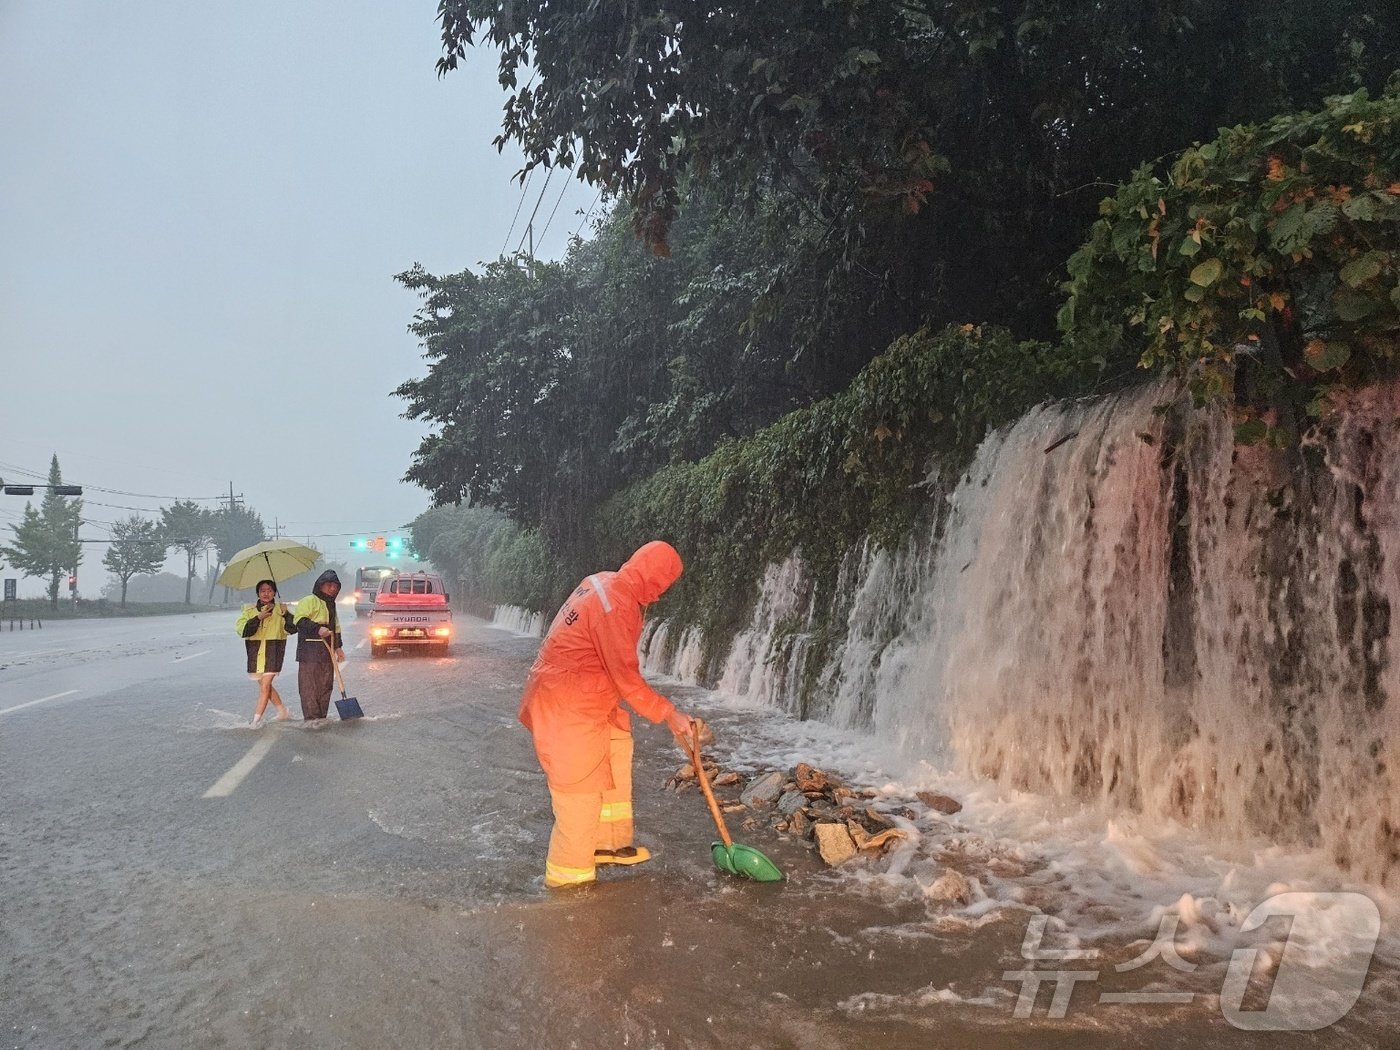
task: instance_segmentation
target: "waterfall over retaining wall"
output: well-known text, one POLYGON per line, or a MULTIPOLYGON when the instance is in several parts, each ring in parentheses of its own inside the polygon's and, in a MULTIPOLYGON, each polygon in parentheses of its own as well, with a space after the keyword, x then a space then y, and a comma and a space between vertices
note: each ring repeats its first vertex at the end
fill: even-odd
MULTIPOLYGON (((812 590, 798 555, 769 568, 749 627, 736 637, 724 665, 707 685, 880 736, 908 762, 928 760, 1039 792, 1103 799, 1114 806, 1234 834, 1262 834, 1289 844, 1319 844, 1360 877, 1382 883, 1400 876, 1400 682, 1391 612, 1400 608, 1400 388, 1389 386, 1355 394, 1301 452, 1235 446, 1227 415, 1171 405, 1161 386, 1114 398, 1038 408, 987 442, 937 515, 938 527, 895 550, 850 552, 839 592, 846 637, 820 668, 806 668, 812 590)), ((658 648, 673 654, 663 669, 694 681, 700 676, 699 637, 658 648)))
POLYGON ((543 637, 545 620, 543 613, 532 612, 521 607, 508 605, 494 606, 491 625, 505 629, 521 635, 536 637, 543 637))

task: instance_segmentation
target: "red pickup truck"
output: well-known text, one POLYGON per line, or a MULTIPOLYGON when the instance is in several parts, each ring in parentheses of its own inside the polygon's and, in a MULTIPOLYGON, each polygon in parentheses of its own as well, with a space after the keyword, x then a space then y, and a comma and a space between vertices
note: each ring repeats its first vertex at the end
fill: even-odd
POLYGON ((452 636, 452 615, 442 578, 438 575, 421 572, 401 572, 381 579, 370 615, 369 632, 371 655, 377 657, 393 647, 428 646, 443 654, 447 652, 452 636))

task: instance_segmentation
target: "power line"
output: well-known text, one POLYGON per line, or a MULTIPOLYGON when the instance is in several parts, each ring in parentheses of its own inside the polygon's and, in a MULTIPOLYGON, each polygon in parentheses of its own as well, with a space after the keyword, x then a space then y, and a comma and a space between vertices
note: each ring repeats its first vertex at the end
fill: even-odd
POLYGON ((568 179, 564 179, 561 189, 554 206, 539 236, 541 243, 547 234, 554 217, 569 185, 568 179))
POLYGON ((509 229, 506 235, 500 254, 504 256, 507 250, 509 241, 512 234, 527 192, 529 182, 533 174, 533 169, 527 173, 523 181, 519 200, 509 229))
POLYGON ((574 232, 573 236, 578 237, 584 225, 585 225, 599 201, 603 191, 601 186, 600 186, 592 203, 584 214, 578 226, 574 232))
POLYGON ((538 198, 536 204, 526 225, 527 234, 522 234, 522 238, 520 243, 517 248, 517 255, 524 246, 526 236, 532 227, 533 222, 536 215, 542 202, 544 195, 548 188, 554 169, 548 168, 545 181, 542 187, 538 198))
POLYGON ((92 500, 84 499, 84 505, 102 507, 110 509, 118 509, 134 511, 150 514, 159 514, 159 508, 150 508, 108 504, 92 500))
MULTIPOLYGON (((133 498, 181 501, 226 501, 228 497, 224 495, 205 497, 181 496, 147 494, 113 489, 95 485, 81 484, 83 488, 105 493, 133 498)), ((33 478, 47 478, 48 472, 38 472, 13 464, 0 462, 0 468, 33 478)))

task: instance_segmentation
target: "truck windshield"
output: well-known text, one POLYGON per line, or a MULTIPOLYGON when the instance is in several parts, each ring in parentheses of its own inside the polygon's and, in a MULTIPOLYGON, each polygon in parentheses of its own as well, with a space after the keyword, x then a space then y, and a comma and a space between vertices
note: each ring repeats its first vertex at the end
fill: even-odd
POLYGON ((391 567, 365 567, 356 570, 356 579, 355 586, 356 590, 372 594, 378 590, 380 582, 385 578, 394 575, 397 570, 391 567))
POLYGON ((405 594, 426 594, 435 593, 430 580, 421 579, 403 579, 392 581, 385 588, 388 593, 405 594))

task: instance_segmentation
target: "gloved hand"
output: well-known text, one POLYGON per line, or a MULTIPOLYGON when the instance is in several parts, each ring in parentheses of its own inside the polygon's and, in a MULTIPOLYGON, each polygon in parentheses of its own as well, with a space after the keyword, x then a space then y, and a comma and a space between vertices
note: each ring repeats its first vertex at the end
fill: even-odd
POLYGON ((700 747, 712 745, 714 741, 713 731, 703 719, 689 716, 676 709, 667 719, 667 724, 680 747, 688 754, 693 744, 692 725, 697 733, 700 747))
POLYGON ((691 726, 692 718, 674 707, 672 711, 666 718, 666 723, 679 745, 685 750, 689 752, 692 743, 691 738, 691 726))
POLYGON ((698 732, 699 742, 702 747, 711 746, 714 742, 714 733, 705 720, 698 717, 692 719, 695 728, 698 732))

